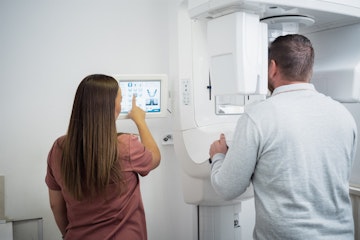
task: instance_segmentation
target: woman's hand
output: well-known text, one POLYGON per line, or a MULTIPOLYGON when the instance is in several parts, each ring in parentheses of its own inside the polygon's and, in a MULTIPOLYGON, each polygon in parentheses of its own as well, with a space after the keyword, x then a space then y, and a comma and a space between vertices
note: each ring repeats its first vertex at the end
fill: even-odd
POLYGON ((133 96, 132 103, 132 108, 128 115, 135 123, 138 129, 140 137, 142 143, 148 151, 149 150, 152 154, 152 169, 156 168, 160 163, 161 157, 161 155, 158 147, 156 142, 153 137, 146 123, 145 118, 145 111, 144 111, 136 105, 136 98, 137 97, 133 96))
POLYGON ((128 113, 128 117, 134 121, 136 125, 137 124, 138 124, 145 121, 145 115, 146 115, 145 111, 141 109, 141 108, 136 105, 136 99, 135 95, 133 95, 132 102, 132 108, 130 112, 128 113))

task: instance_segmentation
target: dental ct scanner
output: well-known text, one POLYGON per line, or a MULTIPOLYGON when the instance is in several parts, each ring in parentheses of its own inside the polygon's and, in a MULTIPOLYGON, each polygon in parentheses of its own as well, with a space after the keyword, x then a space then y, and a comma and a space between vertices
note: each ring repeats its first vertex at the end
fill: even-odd
MULTIPOLYGON (((291 33, 301 33, 314 38, 315 51, 326 52, 326 48, 334 48, 337 42, 322 36, 328 30, 352 25, 360 22, 360 1, 350 0, 308 0, 298 1, 276 0, 188 0, 181 3, 178 10, 177 22, 178 58, 178 80, 174 84, 174 146, 177 157, 181 162, 184 202, 200 206, 200 239, 240 239, 242 228, 236 228, 237 213, 241 210, 241 201, 253 197, 253 190, 251 184, 243 195, 231 201, 222 200, 213 190, 210 180, 209 148, 211 143, 219 137, 220 133, 225 133, 229 146, 238 119, 249 103, 264 100, 268 95, 267 85, 268 43, 280 35, 291 33)), ((335 64, 330 64, 329 59, 334 60, 337 53, 330 53, 315 64, 312 82, 319 91, 342 102, 360 102, 360 54, 335 60, 335 64)))

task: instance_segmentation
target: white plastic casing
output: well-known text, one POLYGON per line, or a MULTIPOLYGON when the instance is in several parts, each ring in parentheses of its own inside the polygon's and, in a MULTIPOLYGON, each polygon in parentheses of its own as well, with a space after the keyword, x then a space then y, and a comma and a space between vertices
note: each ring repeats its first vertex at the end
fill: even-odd
POLYGON ((267 94, 267 64, 263 62, 267 60, 267 25, 259 22, 259 16, 253 14, 242 12, 238 12, 217 18, 208 22, 208 48, 210 60, 210 70, 213 95, 245 94, 267 94))

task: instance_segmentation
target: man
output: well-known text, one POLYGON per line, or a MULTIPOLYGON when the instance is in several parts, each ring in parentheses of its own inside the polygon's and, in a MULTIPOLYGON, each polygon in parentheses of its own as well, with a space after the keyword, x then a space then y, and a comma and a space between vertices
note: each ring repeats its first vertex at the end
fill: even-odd
POLYGON ((216 192, 229 201, 243 193, 252 181, 254 189, 256 221, 254 232, 254 239, 354 239, 353 219, 348 184, 357 141, 357 131, 355 121, 349 112, 339 103, 317 92, 310 82, 314 59, 314 51, 310 41, 304 36, 296 34, 278 37, 269 47, 268 78, 271 97, 264 101, 249 107, 238 121, 231 146, 227 149, 225 136, 221 134, 220 139, 211 144, 209 152, 212 161, 211 180, 216 192))

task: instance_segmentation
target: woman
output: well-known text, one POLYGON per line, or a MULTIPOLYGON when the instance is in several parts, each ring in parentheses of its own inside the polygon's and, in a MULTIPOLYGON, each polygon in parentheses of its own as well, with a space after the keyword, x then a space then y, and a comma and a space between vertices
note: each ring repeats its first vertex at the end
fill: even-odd
POLYGON ((121 90, 116 80, 109 76, 97 74, 88 76, 80 83, 76 93, 67 134, 57 139, 49 153, 46 183, 49 189, 50 205, 56 222, 64 238, 68 240, 131 239, 147 239, 145 215, 140 190, 138 173, 143 177, 159 165, 161 156, 157 145, 152 136, 145 121, 145 112, 136 105, 135 97, 133 97, 132 108, 128 117, 133 120, 138 129, 141 141, 136 136, 129 134, 117 134, 115 122, 121 110, 121 90))

